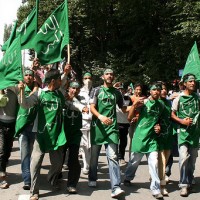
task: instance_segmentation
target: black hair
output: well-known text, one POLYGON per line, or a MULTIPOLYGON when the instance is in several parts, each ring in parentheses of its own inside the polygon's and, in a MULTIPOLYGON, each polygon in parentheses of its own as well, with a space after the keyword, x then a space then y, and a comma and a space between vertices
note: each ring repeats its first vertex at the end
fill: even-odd
POLYGON ((134 89, 139 86, 142 88, 140 89, 143 89, 143 85, 140 83, 135 83, 134 85, 134 89))
POLYGON ((183 76, 183 81, 184 83, 186 79, 187 80, 189 76, 194 76, 195 80, 196 78, 196 76, 195 75, 191 73, 188 73, 183 76))
POLYGON ((57 69, 50 69, 50 70, 46 72, 44 82, 48 84, 50 83, 52 79, 58 79, 61 75, 59 70, 57 69))

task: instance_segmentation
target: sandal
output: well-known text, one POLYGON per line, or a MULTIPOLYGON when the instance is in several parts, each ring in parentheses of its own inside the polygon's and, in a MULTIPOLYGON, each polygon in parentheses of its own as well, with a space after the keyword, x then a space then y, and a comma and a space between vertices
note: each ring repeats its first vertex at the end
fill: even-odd
POLYGON ((39 195, 37 194, 33 194, 35 195, 30 196, 30 200, 38 200, 39 199, 39 195))
POLYGON ((9 188, 9 184, 4 180, 0 182, 0 187, 1 189, 5 189, 9 188))

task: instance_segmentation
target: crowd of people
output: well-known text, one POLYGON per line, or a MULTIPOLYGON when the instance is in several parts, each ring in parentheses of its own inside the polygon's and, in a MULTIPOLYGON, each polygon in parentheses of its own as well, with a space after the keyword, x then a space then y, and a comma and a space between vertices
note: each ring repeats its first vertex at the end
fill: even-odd
POLYGON ((125 186, 130 186, 142 158, 146 154, 150 176, 150 189, 155 199, 161 199, 168 194, 166 183, 168 177, 171 173, 171 166, 173 162, 173 155, 179 153, 180 177, 179 183, 180 196, 187 197, 191 191, 195 180, 194 176, 195 164, 198 154, 200 130, 199 123, 199 97, 196 92, 196 79, 194 74, 185 74, 180 83, 180 91, 169 96, 166 83, 160 81, 149 84, 149 94, 143 94, 143 85, 138 83, 126 90, 121 82, 115 82, 115 77, 112 69, 105 69, 101 77, 103 84, 98 87, 93 87, 92 73, 87 72, 83 75, 82 84, 76 79, 71 66, 65 62, 59 66, 49 65, 44 68, 40 67, 39 60, 34 58, 32 67, 24 69, 24 80, 17 85, 1 90, 0 99, 0 189, 10 188, 7 179, 6 169, 12 149, 13 139, 18 137, 21 156, 21 167, 24 190, 30 190, 30 200, 39 200, 39 191, 40 171, 45 153, 49 153, 50 167, 47 179, 50 185, 56 189, 60 188, 58 180, 62 177, 62 169, 65 165, 68 169, 67 189, 70 194, 76 194, 81 171, 80 158, 82 155, 83 162, 82 173, 88 176, 88 187, 96 187, 98 183, 98 160, 102 145, 105 147, 111 185, 111 198, 117 198, 125 194, 120 185, 122 181, 125 186), (126 165, 125 156, 128 134, 130 138, 129 161, 125 171, 125 175, 121 182, 120 166, 126 165))

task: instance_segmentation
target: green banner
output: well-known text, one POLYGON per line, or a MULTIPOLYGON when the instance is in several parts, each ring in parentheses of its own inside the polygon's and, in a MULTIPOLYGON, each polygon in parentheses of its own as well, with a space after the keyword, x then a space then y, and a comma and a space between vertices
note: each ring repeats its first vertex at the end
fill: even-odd
POLYGON ((196 42, 195 42, 190 52, 188 57, 183 71, 182 77, 182 79, 185 74, 191 73, 195 75, 198 81, 200 81, 200 62, 199 55, 196 42))
POLYGON ((32 40, 35 36, 37 33, 37 22, 38 4, 38 0, 36 0, 36 6, 26 18, 21 25, 17 28, 17 22, 15 22, 15 24, 13 28, 10 36, 8 40, 4 43, 2 47, 2 51, 6 51, 12 43, 14 39, 21 35, 21 49, 28 49, 32 48, 32 40))
POLYGON ((10 86, 14 86, 16 83, 17 85, 20 80, 23 80, 22 67, 21 48, 21 44, 20 37, 17 37, 12 43, 10 47, 7 50, 5 54, 0 63, 0 81, 1 79, 0 90, 3 89, 4 89, 10 86))
POLYGON ((19 35, 21 35, 21 49, 28 49, 32 48, 32 40, 35 36, 37 33, 37 15, 36 6, 32 11, 27 17, 16 31, 16 38, 19 35))
POLYGON ((62 60, 65 55, 64 54, 63 49, 68 43, 69 45, 69 37, 68 16, 68 10, 67 1, 65 1, 52 13, 42 26, 33 40, 33 47, 37 53, 37 57, 38 57, 42 65, 54 63, 62 60))

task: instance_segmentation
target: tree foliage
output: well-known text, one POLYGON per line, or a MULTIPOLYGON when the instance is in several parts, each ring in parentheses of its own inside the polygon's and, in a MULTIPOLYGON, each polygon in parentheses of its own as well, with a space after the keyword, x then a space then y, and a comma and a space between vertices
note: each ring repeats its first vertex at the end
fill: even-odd
POLYGON ((11 33, 12 29, 12 24, 5 24, 4 27, 4 33, 3 42, 6 42, 8 39, 11 33))
MULTIPOLYGON (((181 1, 181 0, 95 0, 68 0, 69 14, 70 39, 71 51, 71 63, 80 76, 83 71, 89 70, 94 74, 99 75, 102 69, 108 66, 112 67, 115 71, 118 79, 122 81, 133 81, 131 82, 142 81, 147 82, 157 80, 161 80, 168 81, 177 78, 178 74, 178 70, 183 68, 190 50, 196 40, 199 45, 200 19, 200 1, 196 0, 181 1)), ((40 0, 39 9, 39 27, 50 14, 64 0, 40 0)), ((18 11, 18 15, 19 23, 23 21, 35 4, 35 0, 28 0, 28 3, 21 6, 18 11)))

